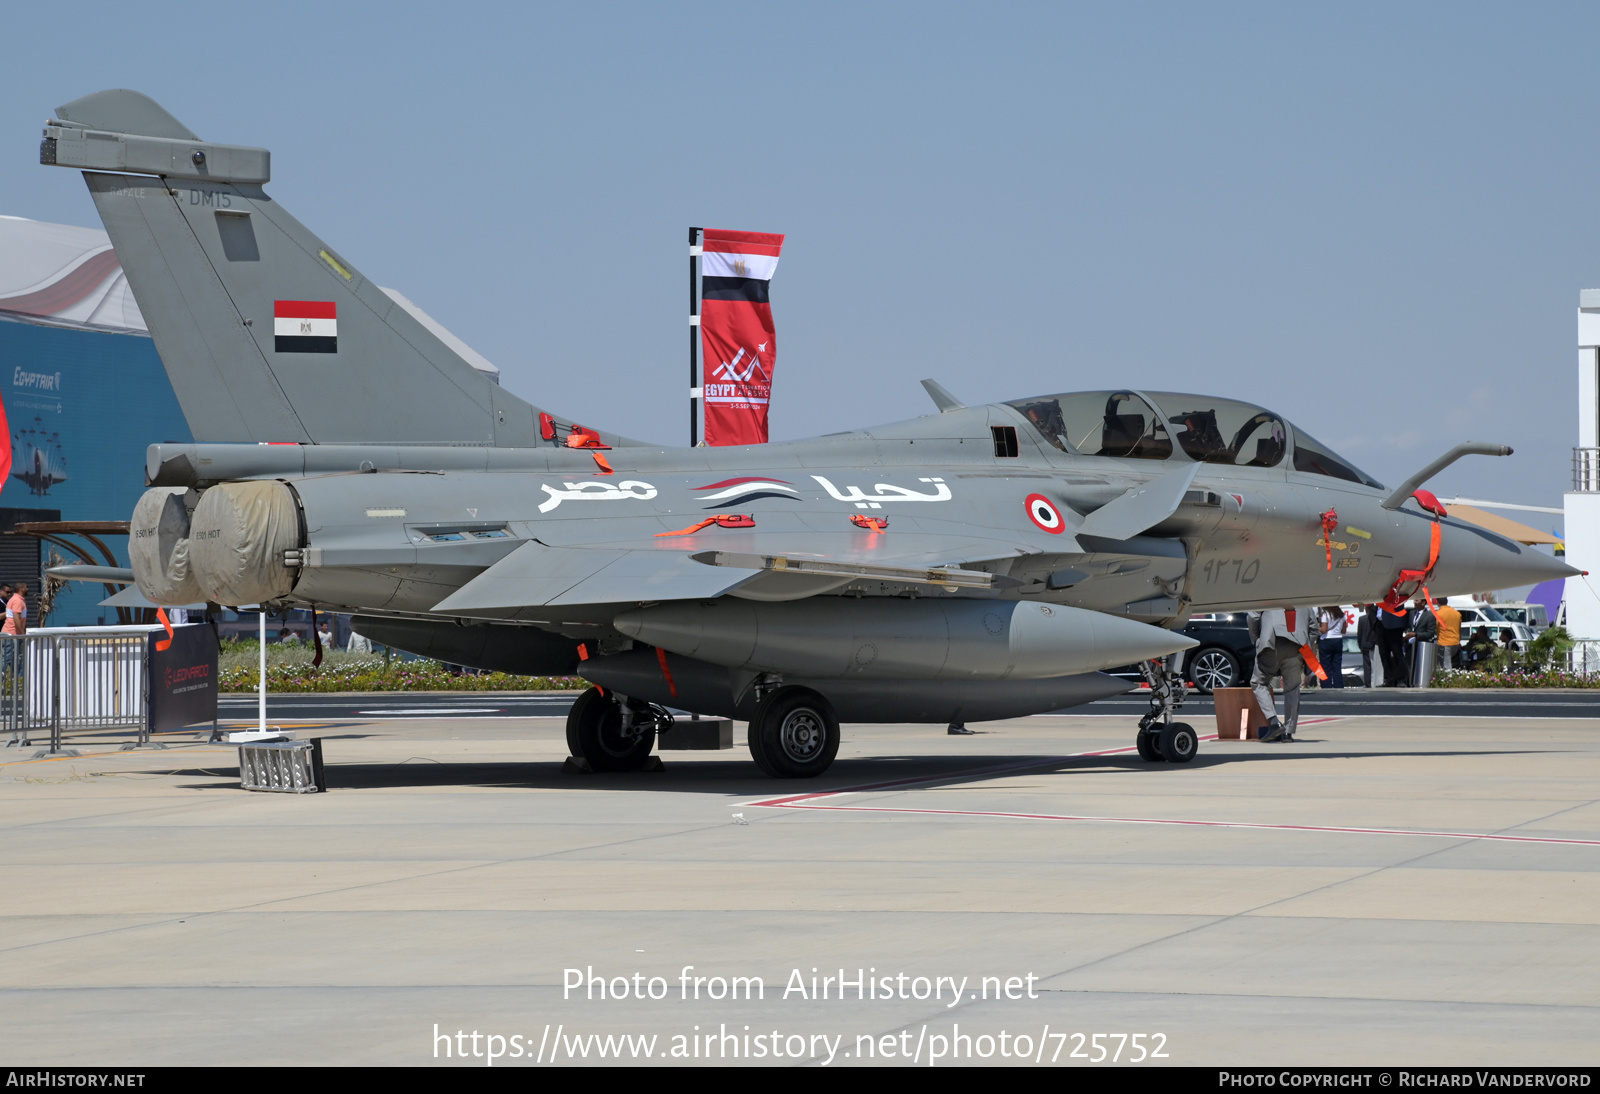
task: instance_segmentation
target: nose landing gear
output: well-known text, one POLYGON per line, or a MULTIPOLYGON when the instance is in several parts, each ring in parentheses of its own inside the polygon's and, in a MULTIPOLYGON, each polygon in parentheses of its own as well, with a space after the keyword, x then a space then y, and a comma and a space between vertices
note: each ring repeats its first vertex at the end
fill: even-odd
POLYGON ((1139 667, 1150 687, 1150 710, 1140 719, 1136 742, 1140 757, 1148 762, 1188 763, 1198 752, 1198 734, 1188 723, 1172 721, 1173 712, 1182 705, 1186 697, 1182 675, 1175 668, 1176 654, 1166 658, 1142 662, 1139 667))

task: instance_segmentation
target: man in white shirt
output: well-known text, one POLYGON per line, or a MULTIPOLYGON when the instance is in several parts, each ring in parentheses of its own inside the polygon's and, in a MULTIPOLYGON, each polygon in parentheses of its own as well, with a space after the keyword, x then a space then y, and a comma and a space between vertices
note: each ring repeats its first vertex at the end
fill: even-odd
POLYGON ((1305 668, 1300 649, 1309 643, 1314 609, 1302 607, 1249 613, 1247 619, 1250 633, 1256 647, 1256 659, 1251 684, 1259 707, 1268 724, 1259 734, 1262 741, 1292 741, 1297 727, 1300 696, 1305 668), (1279 720, 1269 683, 1276 676, 1283 677, 1284 720, 1279 720))

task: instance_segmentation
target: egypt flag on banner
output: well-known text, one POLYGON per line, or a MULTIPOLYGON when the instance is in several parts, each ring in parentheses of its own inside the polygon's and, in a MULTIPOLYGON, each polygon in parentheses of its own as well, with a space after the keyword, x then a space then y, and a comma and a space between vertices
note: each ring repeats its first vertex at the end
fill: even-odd
POLYGON ((702 238, 702 295, 701 316, 705 444, 719 446, 768 442, 768 411, 775 359, 775 329, 769 301, 769 285, 777 265, 785 235, 706 229, 702 238))
POLYGON ((337 353, 336 303, 329 301, 305 301, 275 300, 274 305, 274 351, 278 353, 337 353))

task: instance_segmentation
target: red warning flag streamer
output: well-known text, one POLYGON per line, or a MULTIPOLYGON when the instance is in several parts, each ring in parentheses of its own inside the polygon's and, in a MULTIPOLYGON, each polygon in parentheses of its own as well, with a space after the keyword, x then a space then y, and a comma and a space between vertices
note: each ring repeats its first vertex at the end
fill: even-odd
POLYGON ((1325 682, 1329 680, 1328 672, 1321 664, 1316 652, 1310 644, 1300 646, 1300 653, 1305 664, 1319 680, 1325 682))
POLYGON ((1417 591, 1425 587, 1439 559, 1441 543, 1441 527, 1437 520, 1432 521, 1429 558, 1423 570, 1402 569, 1385 597, 1379 606, 1393 614, 1399 614, 1405 601, 1417 591), (1408 584, 1413 587, 1408 591, 1401 588, 1408 584))
POLYGON ((775 329, 769 299, 770 281, 776 269, 785 235, 706 229, 702 239, 701 320, 705 444, 719 446, 768 442, 768 412, 775 359, 775 329))

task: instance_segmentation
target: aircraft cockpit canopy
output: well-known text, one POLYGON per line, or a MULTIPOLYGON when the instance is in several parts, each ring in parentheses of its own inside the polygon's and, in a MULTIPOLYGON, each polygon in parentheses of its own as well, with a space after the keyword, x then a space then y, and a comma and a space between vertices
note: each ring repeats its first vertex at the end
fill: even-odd
POLYGON ((1066 393, 1009 403, 1034 424, 1046 440, 1059 450, 1084 454, 1140 459, 1167 459, 1172 453, 1172 441, 1159 411, 1133 391, 1066 393))
POLYGON ((1028 418, 1045 440, 1059 450, 1093 456, 1162 460, 1173 456, 1175 442, 1189 458, 1199 462, 1267 468, 1280 466, 1290 456, 1292 469, 1381 488, 1379 483, 1273 412, 1243 402, 1207 396, 1162 392, 1139 393, 1122 390, 1060 394, 1013 401, 1008 404, 1028 418))

